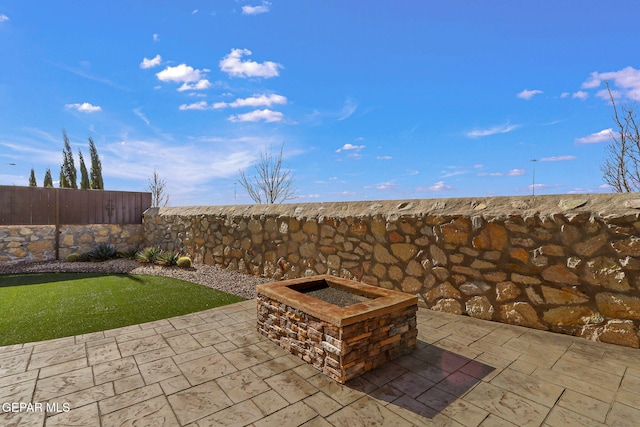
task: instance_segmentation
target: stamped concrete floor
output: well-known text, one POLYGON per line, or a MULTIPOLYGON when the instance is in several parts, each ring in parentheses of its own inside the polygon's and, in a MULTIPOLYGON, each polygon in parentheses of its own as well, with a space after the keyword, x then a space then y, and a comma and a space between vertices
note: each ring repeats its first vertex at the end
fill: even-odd
POLYGON ((419 347, 412 353, 341 386, 256 333, 254 300, 184 316, 91 334, 29 344, 0 347, 0 426, 76 426, 217 426, 221 425, 284 426, 294 425, 317 426, 432 425, 451 426, 561 426, 640 425, 640 351, 571 337, 419 309, 418 315, 419 347))

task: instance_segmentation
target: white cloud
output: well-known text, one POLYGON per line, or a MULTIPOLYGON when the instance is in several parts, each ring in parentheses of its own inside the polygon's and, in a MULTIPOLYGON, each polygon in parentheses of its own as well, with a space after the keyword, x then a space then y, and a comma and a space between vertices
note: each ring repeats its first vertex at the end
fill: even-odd
POLYGON ((137 108, 133 110, 134 114, 144 121, 146 125, 150 125, 150 122, 146 116, 141 110, 140 108, 137 108))
POLYGON ((525 174, 525 170, 521 169, 512 169, 507 172, 507 176, 521 176, 525 174))
MULTIPOLYGON (((621 70, 601 73, 597 72, 591 73, 590 77, 582 85, 583 88, 590 89, 596 88, 606 81, 610 81, 621 90, 622 94, 631 99, 636 101, 640 100, 640 71, 630 66, 629 66, 621 70)), ((601 92, 597 95, 608 100, 608 94, 605 90, 604 93, 601 92)))
POLYGON ((375 186, 375 189, 382 191, 390 190, 396 187, 398 185, 392 182, 384 182, 386 183, 382 183, 375 186))
POLYGON ((357 105, 351 98, 347 98, 343 107, 338 116, 337 120, 340 121, 344 120, 351 116, 356 110, 357 109, 357 105))
POLYGON ((517 97, 522 99, 529 100, 536 95, 539 94, 544 93, 540 90, 532 90, 524 89, 524 90, 517 94, 516 95, 517 97))
POLYGON ((191 13, 193 14, 191 15, 194 15, 198 13, 199 11, 198 9, 194 9, 191 13))
POLYGON ((179 106, 179 110, 185 111, 186 110, 205 110, 209 108, 207 102, 205 101, 201 101, 196 103, 188 104, 183 104, 179 106))
MULTIPOLYGON (((316 109, 312 113, 307 115, 307 120, 316 122, 316 124, 319 123, 326 118, 339 121, 345 120, 355 113, 358 106, 351 98, 347 98, 344 103, 340 109, 320 111, 316 109)), ((356 141, 365 139, 361 137, 357 137, 356 141)))
POLYGON ((544 189, 552 188, 553 187, 552 185, 544 184, 538 183, 540 184, 529 185, 526 187, 530 190, 537 189, 543 190, 544 189))
POLYGON ((612 96, 615 100, 621 99, 623 96, 623 92, 620 91, 615 89, 610 89, 610 93, 605 89, 601 89, 603 90, 598 91, 595 96, 602 99, 609 101, 612 96))
POLYGON ((565 156, 560 156, 544 157, 539 159, 538 161, 545 162, 567 161, 576 159, 576 157, 571 155, 570 155, 563 155, 565 156))
POLYGON ((346 151, 351 150, 359 151, 365 148, 367 146, 363 145, 357 146, 358 145, 353 145, 349 143, 346 143, 340 148, 336 150, 336 153, 338 153, 342 151, 346 151))
POLYGON ((159 34, 155 33, 152 35, 153 39, 154 42, 158 42, 159 40, 159 34))
POLYGON ((583 91, 578 91, 572 94, 572 98, 575 98, 583 100, 587 99, 589 95, 587 92, 583 91))
MULTIPOLYGON (((259 160, 260 149, 266 146, 278 144, 277 138, 257 137, 226 138, 212 137, 198 137, 182 144, 177 144, 169 137, 165 140, 152 139, 146 140, 131 140, 126 138, 124 140, 99 147, 105 178, 120 178, 137 181, 142 189, 146 185, 147 179, 153 172, 154 167, 161 172, 161 176, 167 178, 168 188, 172 204, 193 205, 210 199, 212 191, 218 191, 218 195, 233 198, 233 186, 223 194, 224 190, 215 190, 211 183, 219 178, 230 179, 238 175, 238 170, 245 169, 259 160), (194 157, 194 151, 200 154, 194 157)), ((55 152, 53 159, 54 165, 59 154, 55 152)))
POLYGON ((444 171, 440 172, 442 173, 441 178, 446 178, 455 176, 462 175, 466 174, 470 172, 469 170, 459 170, 450 172, 444 171))
POLYGON ((287 104, 287 98, 283 96, 275 94, 266 95, 262 94, 254 94, 252 97, 244 98, 245 99, 239 98, 234 101, 230 103, 222 102, 218 102, 214 104, 213 108, 220 109, 218 108, 234 107, 232 108, 245 107, 255 107, 264 106, 269 107, 275 104, 287 104))
POLYGON ((593 189, 578 187, 575 188, 567 192, 569 194, 579 194, 594 193, 594 191, 593 189))
POLYGON ((227 119, 232 122, 256 122, 260 121, 271 122, 279 122, 283 120, 283 114, 280 112, 274 111, 267 109, 261 110, 255 110, 251 112, 242 114, 234 115, 231 116, 227 119))
POLYGON ((613 128, 608 128, 584 137, 576 138, 574 143, 581 144, 587 144, 605 142, 611 140, 613 136, 613 128))
POLYGON ((570 93, 568 92, 563 92, 562 94, 561 92, 560 98, 564 99, 569 97, 570 95, 570 93))
POLYGON ((384 155, 386 156, 377 156, 376 159, 379 160, 391 160, 392 158, 392 156, 384 155))
POLYGON ((281 95, 272 94, 270 95, 256 95, 243 99, 237 99, 229 105, 232 107, 241 107, 248 106, 252 107, 265 106, 270 106, 274 104, 287 104, 287 98, 281 95))
POLYGON ((213 103, 212 106, 213 109, 219 109, 226 108, 229 104, 225 102, 215 102, 217 103, 213 103))
POLYGON ((510 132, 518 128, 518 125, 511 125, 507 124, 505 125, 501 125, 497 126, 487 129, 478 129, 468 132, 467 135, 468 137, 473 138, 489 136, 497 134, 501 134, 510 132))
POLYGON ((247 5, 242 7, 242 14, 249 15, 255 15, 265 13, 269 11, 269 6, 272 4, 269 2, 263 1, 261 5, 257 6, 249 6, 247 5))
POLYGON ((200 79, 197 83, 191 84, 186 82, 181 85, 177 90, 180 92, 190 90, 202 90, 210 88, 212 85, 209 80, 205 79, 200 79))
POLYGON ((144 57, 141 63, 139 64, 140 68, 145 69, 152 68, 157 66, 161 64, 162 60, 162 58, 159 54, 154 57, 155 58, 149 59, 145 57, 144 57))
POLYGON ((9 21, 9 17, 8 16, 4 14, 0 14, 0 23, 4 22, 9 21))
POLYGON ((446 184, 447 183, 443 181, 439 181, 437 182, 431 186, 427 187, 420 187, 416 188, 417 193, 418 192, 440 192, 450 190, 454 188, 446 184))
POLYGON ((101 111, 103 109, 99 106, 95 106, 89 103, 85 102, 80 104, 80 103, 67 104, 66 103, 65 108, 72 110, 75 110, 79 112, 88 113, 92 113, 101 111))
POLYGON ((190 83, 199 81, 204 78, 204 73, 210 70, 198 70, 183 63, 177 66, 173 67, 170 66, 159 72, 156 75, 159 80, 165 82, 190 83))
POLYGON ((279 69, 284 67, 282 65, 271 61, 267 61, 260 63, 253 61, 242 61, 243 56, 253 54, 249 49, 232 49, 230 53, 219 62, 220 70, 228 74, 233 77, 241 77, 245 78, 250 77, 260 77, 269 78, 279 76, 279 69))

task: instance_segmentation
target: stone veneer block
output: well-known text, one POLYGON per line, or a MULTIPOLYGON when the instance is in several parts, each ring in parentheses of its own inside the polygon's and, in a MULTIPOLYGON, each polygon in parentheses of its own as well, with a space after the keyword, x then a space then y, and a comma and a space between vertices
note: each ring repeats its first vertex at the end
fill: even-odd
POLYGON ((417 337, 416 321, 417 297, 398 291, 385 289, 327 275, 322 275, 257 285, 257 330, 291 353, 301 358, 341 384, 411 351, 415 348, 417 337), (303 291, 319 287, 331 287, 371 299, 342 307, 305 294, 303 291))

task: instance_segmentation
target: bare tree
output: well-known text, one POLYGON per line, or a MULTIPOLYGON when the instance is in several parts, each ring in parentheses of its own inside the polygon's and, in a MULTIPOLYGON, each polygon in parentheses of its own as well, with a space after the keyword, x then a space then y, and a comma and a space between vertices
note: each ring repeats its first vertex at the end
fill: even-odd
POLYGON ((254 166, 255 174, 250 179, 246 174, 244 170, 240 170, 240 178, 238 182, 244 187, 253 201, 258 204, 274 204, 283 202, 295 198, 295 190, 293 187, 293 176, 290 169, 283 167, 283 143, 277 157, 272 156, 271 147, 265 151, 261 151, 258 163, 254 166))
POLYGON ((152 202, 151 207, 156 207, 167 206, 169 202, 169 196, 166 191, 166 180, 162 179, 159 175, 156 169, 154 169, 153 174, 148 180, 148 189, 152 195, 152 202))
POLYGON ((608 83, 605 82, 613 108, 613 119, 618 132, 612 132, 612 140, 607 147, 608 157, 601 166, 604 181, 608 184, 617 192, 635 192, 640 190, 640 130, 633 106, 623 105, 618 109, 608 83))

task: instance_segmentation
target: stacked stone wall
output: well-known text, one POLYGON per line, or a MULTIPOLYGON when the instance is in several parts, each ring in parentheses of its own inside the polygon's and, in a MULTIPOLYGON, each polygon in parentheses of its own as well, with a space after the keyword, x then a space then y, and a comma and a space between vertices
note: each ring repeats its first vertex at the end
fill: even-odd
POLYGON ((535 198, 509 197, 314 204, 167 208, 149 209, 144 218, 146 245, 186 252, 198 261, 251 274, 281 279, 322 274, 329 274, 422 296, 425 305, 431 309, 563 333, 639 348, 638 328, 640 320, 640 199, 634 194, 621 195, 540 196, 535 198))
POLYGON ((416 319, 417 306, 413 305, 394 312, 373 317, 342 327, 337 326, 264 295, 258 295, 257 308, 257 330, 291 353, 301 358, 338 382, 343 383, 400 356, 410 353, 415 347, 417 338, 416 319))
MULTIPOLYGON (((116 225, 110 224, 101 225, 65 225, 60 227, 59 233, 59 258, 64 259, 68 254, 86 252, 92 249, 97 243, 108 243, 120 250, 125 250, 131 248, 138 248, 144 240, 143 231, 143 226, 139 224, 116 225)), ((37 225, 35 226, 0 226, 0 262, 7 261, 41 261, 54 260, 56 255, 55 225, 37 225)))

